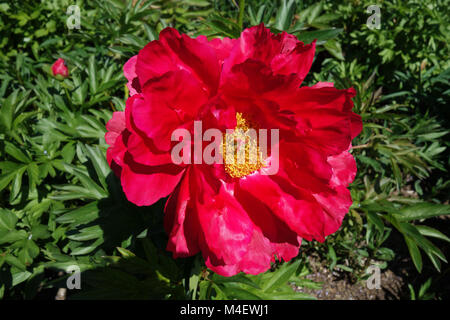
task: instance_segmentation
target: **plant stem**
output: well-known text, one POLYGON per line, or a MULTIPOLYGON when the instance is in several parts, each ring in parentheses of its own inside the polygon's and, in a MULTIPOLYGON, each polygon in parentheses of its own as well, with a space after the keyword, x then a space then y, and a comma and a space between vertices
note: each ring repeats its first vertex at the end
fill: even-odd
POLYGON ((361 145, 354 146, 353 145, 351 149, 359 149, 366 148, 370 146, 370 143, 365 144, 361 145))
POLYGON ((238 24, 241 30, 243 30, 243 24, 244 14, 245 4, 245 0, 240 0, 239 3, 239 11, 238 24))

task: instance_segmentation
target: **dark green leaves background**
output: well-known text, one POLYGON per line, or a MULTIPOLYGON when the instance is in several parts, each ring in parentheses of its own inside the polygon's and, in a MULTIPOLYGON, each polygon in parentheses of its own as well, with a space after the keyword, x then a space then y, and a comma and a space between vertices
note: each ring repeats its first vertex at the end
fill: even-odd
POLYGON ((352 152, 358 162, 358 176, 351 187, 354 203, 340 230, 323 244, 303 242, 300 256, 289 263, 276 262, 268 272, 257 276, 240 274, 228 279, 206 269, 200 256, 174 260, 165 249, 167 238, 162 226, 164 200, 148 208, 140 208, 127 201, 116 178, 106 162, 105 125, 115 110, 123 110, 128 93, 122 71, 122 65, 148 42, 157 39, 160 30, 170 25, 190 35, 240 37, 239 1, 188 0, 176 1, 85 0, 77 2, 81 10, 81 30, 68 30, 66 26, 68 0, 24 1, 13 0, 0 3, 0 269, 0 297, 7 299, 54 299, 57 288, 65 287, 69 268, 76 264, 82 271, 82 290, 69 290, 68 299, 310 299, 308 295, 293 290, 291 286, 321 288, 305 278, 310 272, 308 256, 313 252, 332 270, 349 274, 357 281, 364 281, 366 268, 374 263, 385 269, 399 257, 406 257, 417 273, 431 275, 416 293, 415 283, 409 285, 406 293, 415 299, 448 297, 448 292, 428 293, 450 271, 445 254, 448 250, 449 222, 442 217, 450 214, 449 202, 449 84, 450 78, 448 6, 444 1, 381 1, 381 29, 369 30, 365 24, 369 15, 365 10, 373 1, 310 1, 288 0, 269 1, 247 0, 241 14, 244 27, 265 23, 274 32, 288 31, 307 43, 317 39, 317 54, 306 85, 321 81, 334 82, 338 88, 354 87, 358 93, 355 99, 355 111, 363 116, 364 130, 354 142, 355 148, 352 152), (50 66, 60 56, 68 62, 70 76, 64 80, 52 78, 50 66))

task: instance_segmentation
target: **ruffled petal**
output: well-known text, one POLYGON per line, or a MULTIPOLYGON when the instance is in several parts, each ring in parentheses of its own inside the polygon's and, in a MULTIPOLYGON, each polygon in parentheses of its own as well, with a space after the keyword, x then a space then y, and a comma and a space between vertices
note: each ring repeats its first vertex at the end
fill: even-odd
POLYGON ((217 195, 211 195, 208 200, 203 203, 197 202, 196 206, 198 215, 205 240, 203 247, 214 254, 215 258, 224 262, 225 265, 237 264, 247 252, 248 245, 252 237, 254 225, 246 213, 233 196, 222 187, 217 195))
POLYGON ((306 76, 312 64, 315 52, 315 40, 312 44, 306 45, 294 36, 286 33, 276 34, 271 33, 269 29, 261 25, 249 28, 243 31, 239 40, 239 45, 234 46, 229 58, 225 61, 223 73, 228 73, 234 66, 244 62, 249 59, 260 61, 270 68, 275 74, 284 75, 295 74, 299 81, 301 83, 306 76))
POLYGON ((300 82, 295 74, 286 76, 274 74, 270 67, 259 60, 249 59, 242 63, 235 65, 227 72, 222 74, 222 79, 221 90, 227 98, 231 98, 251 100, 259 99, 274 100, 270 97, 279 97, 280 95, 289 94, 300 86, 300 82))
POLYGON ((225 59, 229 56, 231 51, 238 41, 237 39, 232 39, 225 37, 223 38, 216 38, 209 40, 209 45, 213 48, 215 49, 217 59, 218 59, 220 67, 223 64, 225 59))
POLYGON ((159 150, 168 151, 172 146, 171 137, 174 130, 192 122, 198 111, 203 104, 207 102, 207 94, 199 85, 198 81, 185 71, 182 70, 174 72, 169 72, 158 78, 153 79, 146 84, 141 95, 135 99, 133 104, 130 106, 133 122, 139 132, 144 133, 154 144, 159 150))
POLYGON ((284 95, 274 96, 270 97, 279 105, 281 111, 292 112, 297 122, 298 141, 309 146, 320 150, 327 156, 336 155, 347 149, 351 141, 362 129, 362 125, 361 118, 352 112, 353 104, 351 99, 355 94, 354 89, 340 90, 330 86, 326 83, 321 83, 317 86, 311 87, 303 87, 284 95))
POLYGON ((136 55, 132 57, 125 63, 123 68, 124 74, 128 81, 127 86, 130 92, 130 95, 133 95, 141 91, 141 89, 139 81, 137 77, 136 70, 137 55, 136 55))
POLYGON ((263 236, 259 229, 254 229, 251 239, 247 247, 247 251, 236 264, 221 264, 211 259, 207 260, 207 265, 214 271, 225 276, 232 276, 242 271, 242 272, 255 275, 267 271, 270 267, 272 261, 273 251, 272 247, 268 239, 263 236))
POLYGON ((201 37, 197 39, 193 39, 184 34, 180 35, 177 30, 170 28, 166 28, 160 32, 159 40, 153 41, 148 44, 139 52, 136 65, 136 72, 138 76, 140 84, 143 87, 147 81, 155 77, 159 77, 170 71, 185 70, 198 80, 202 85, 212 96, 217 90, 220 73, 220 65, 214 48, 210 46, 208 42, 201 37))
POLYGON ((328 157, 316 149, 300 143, 289 143, 283 140, 280 144, 280 164, 279 175, 285 179, 290 181, 295 185, 306 190, 309 190, 313 192, 321 192, 329 189, 328 184, 332 176, 332 168, 328 161, 328 157))
POLYGON ((155 166, 167 164, 173 163, 170 152, 162 151, 158 150, 154 144, 152 140, 142 138, 142 136, 138 134, 133 134, 128 137, 127 142, 127 150, 135 161, 140 164, 151 166, 155 166))
POLYGON ((300 240, 296 233, 290 229, 286 223, 281 220, 272 212, 270 208, 259 199, 255 197, 249 192, 241 188, 238 188, 235 195, 255 225, 261 233, 263 237, 269 241, 271 247, 269 253, 265 252, 268 256, 269 260, 273 260, 274 255, 276 255, 278 259, 282 259, 288 261, 294 257, 297 256, 300 244, 300 240))
POLYGON ((327 191, 314 194, 315 198, 322 207, 325 214, 325 234, 328 235, 336 232, 339 228, 352 203, 352 200, 350 192, 347 188, 350 183, 355 179, 357 169, 355 160, 347 150, 338 155, 329 157, 327 162, 332 166, 333 174, 330 180, 330 185, 332 189, 327 191))
POLYGON ((118 112, 113 112, 112 118, 107 122, 106 127, 107 132, 106 132, 105 136, 105 140, 108 145, 113 146, 114 146, 116 140, 121 133, 126 129, 125 114, 124 112, 120 111, 118 112))
POLYGON ((106 125, 106 130, 105 139, 106 143, 110 146, 107 150, 106 157, 109 164, 111 168, 116 175, 120 177, 121 172, 121 168, 123 164, 123 158, 126 151, 126 141, 130 133, 126 130, 125 121, 125 116, 124 112, 114 112, 111 118, 106 125))
POLYGON ((322 242, 325 239, 323 213, 320 207, 312 196, 306 192, 292 186, 288 182, 281 179, 274 180, 275 176, 268 176, 257 174, 253 174, 239 180, 240 187, 250 193, 262 202, 282 221, 293 231, 301 237, 308 240, 315 239, 322 242))
POLYGON ((146 166, 136 163, 128 153, 126 153, 124 159, 124 164, 122 168, 121 177, 122 187, 128 200, 139 206, 148 206, 169 195, 175 188, 179 182, 184 172, 184 168, 172 164, 157 166, 146 166))
POLYGON ((165 206, 164 227, 169 237, 167 246, 167 250, 173 252, 174 258, 181 257, 192 256, 200 251, 199 241, 201 238, 201 233, 200 224, 198 220, 193 201, 191 199, 191 180, 189 177, 190 171, 189 168, 178 186, 170 196, 165 206))
POLYGON ((324 236, 327 236, 337 231, 341 225, 343 220, 349 209, 352 203, 352 200, 350 192, 346 187, 340 186, 336 186, 332 191, 319 193, 314 195, 314 197, 321 206, 324 213, 324 236))

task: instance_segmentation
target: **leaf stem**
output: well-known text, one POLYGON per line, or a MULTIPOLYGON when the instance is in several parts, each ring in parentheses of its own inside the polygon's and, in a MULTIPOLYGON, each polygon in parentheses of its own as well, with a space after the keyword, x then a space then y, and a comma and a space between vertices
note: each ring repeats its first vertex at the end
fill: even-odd
POLYGON ((360 149, 369 147, 372 145, 369 143, 361 145, 354 146, 353 145, 351 149, 360 149))
POLYGON ((244 10, 245 8, 245 0, 240 0, 239 3, 239 11, 238 24, 242 32, 243 29, 244 10))

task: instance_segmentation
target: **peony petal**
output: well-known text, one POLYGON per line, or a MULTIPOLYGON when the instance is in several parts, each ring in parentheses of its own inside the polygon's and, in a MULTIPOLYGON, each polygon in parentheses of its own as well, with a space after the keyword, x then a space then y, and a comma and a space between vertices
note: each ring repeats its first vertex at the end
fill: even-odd
POLYGON ((178 186, 170 196, 165 206, 164 227, 169 236, 169 240, 167 246, 167 250, 173 252, 174 258, 181 257, 191 256, 199 252, 200 248, 198 243, 201 233, 200 226, 191 198, 190 180, 189 177, 190 171, 189 168, 178 186))
POLYGON ((130 95, 133 95, 141 91, 141 87, 139 81, 137 77, 136 70, 137 55, 136 55, 132 57, 125 63, 123 68, 124 74, 128 81, 127 86, 130 92, 130 95))
POLYGON ((271 177, 258 174, 253 174, 239 180, 240 187, 248 192, 261 201, 282 221, 293 231, 303 238, 309 241, 314 238, 319 241, 324 241, 324 219, 322 210, 313 197, 307 193, 291 186, 287 182, 280 179, 274 180, 274 176, 271 177))
POLYGON ((351 139, 353 140, 355 137, 359 135, 363 128, 363 125, 361 116, 352 112, 350 117, 351 125, 351 139))
POLYGON ((263 62, 251 59, 249 59, 242 63, 235 65, 227 72, 222 74, 222 78, 221 91, 225 94, 227 98, 233 97, 237 98, 256 99, 266 98, 267 100, 271 100, 271 95, 277 97, 284 94, 289 94, 300 86, 300 82, 295 74, 288 76, 274 74, 272 70, 266 65, 263 62))
POLYGON ((128 200, 139 206, 148 206, 169 195, 175 188, 179 182, 184 172, 183 168, 172 164, 157 166, 145 166, 134 162, 127 152, 125 156, 121 174, 121 180, 123 189, 128 200))
POLYGON ((266 271, 270 268, 273 255, 273 248, 269 240, 263 236, 260 230, 255 229, 252 236, 251 240, 247 248, 247 252, 246 253, 239 262, 238 266, 238 270, 246 273, 255 275, 266 271))
POLYGON ((341 225, 345 215, 348 211, 352 203, 352 200, 350 192, 347 188, 350 183, 355 179, 357 169, 355 160, 347 150, 338 155, 329 157, 328 160, 333 169, 333 175, 330 181, 330 186, 334 189, 314 194, 315 198, 322 207, 325 214, 325 234, 328 235, 337 231, 341 225))
POLYGON ((299 126, 300 130, 305 133, 297 140, 300 142, 314 148, 320 148, 324 154, 329 155, 338 154, 347 148, 352 139, 351 134, 349 114, 331 109, 316 109, 314 110, 302 111, 296 113, 296 117, 307 123, 307 126, 299 126))
POLYGON ((173 163, 170 152, 162 151, 158 150, 152 141, 152 140, 142 138, 140 134, 133 134, 128 137, 127 143, 127 150, 130 154, 135 162, 145 165, 151 166, 155 166, 173 163))
POLYGON ((106 127, 107 132, 106 132, 105 136, 105 140, 108 145, 113 146, 114 146, 116 140, 119 135, 126 129, 125 114, 125 113, 120 111, 118 112, 113 112, 112 118, 107 122, 106 127))
POLYGON ((215 50, 217 59, 218 59, 220 67, 223 64, 225 59, 229 56, 231 51, 236 44, 238 43, 238 39, 232 39, 225 37, 221 39, 219 38, 210 39, 209 44, 215 50))
POLYGON ((280 144, 280 172, 285 173, 287 178, 293 182, 298 186, 313 191, 323 191, 332 176, 332 168, 328 161, 327 156, 318 150, 307 145, 299 143, 290 143, 283 141, 280 144))
POLYGON ((353 104, 351 99, 356 92, 352 89, 340 90, 333 87, 330 87, 328 83, 319 83, 319 85, 312 87, 303 87, 286 94, 270 97, 278 103, 281 111, 293 112, 297 121, 297 128, 299 135, 299 142, 321 150, 325 155, 329 156, 338 154, 347 149, 351 141, 360 131, 362 127, 361 118, 352 112, 353 104))
POLYGON ((130 106, 133 123, 139 131, 145 134, 147 138, 151 139, 155 146, 162 151, 168 151, 172 146, 171 137, 174 130, 192 122, 199 109, 207 100, 207 96, 205 91, 201 89, 198 82, 186 72, 182 70, 180 71, 167 73, 163 76, 154 79, 146 84, 140 97, 134 100, 134 103, 130 106))
POLYGON ((177 30, 171 28, 167 28, 161 31, 159 39, 151 42, 139 52, 136 65, 136 71, 142 88, 147 81, 155 77, 159 77, 170 71, 184 70, 196 78, 212 96, 217 90, 220 72, 220 65, 214 48, 206 41, 202 37, 198 39, 193 39, 184 34, 180 35, 177 30))
POLYGON ((262 236, 266 238, 271 245, 271 250, 269 254, 269 258, 272 259, 275 253, 279 259, 289 260, 297 255, 300 244, 297 234, 288 227, 286 223, 279 219, 262 201, 243 189, 238 188, 235 195, 257 228, 261 229, 262 236))
POLYGON ((267 66, 270 67, 274 74, 285 75, 295 74, 299 81, 301 83, 306 76, 312 64, 315 52, 315 40, 312 44, 306 45, 294 36, 284 32, 280 34, 272 34, 269 29, 261 24, 257 26, 249 28, 243 31, 239 40, 239 45, 234 46, 229 58, 225 60, 223 73, 227 74, 234 66, 244 62, 249 59, 260 61, 267 66))
POLYGON ((203 203, 197 202, 196 206, 198 215, 205 240, 205 243, 210 251, 214 253, 217 258, 222 260, 227 264, 237 264, 247 252, 247 248, 252 236, 254 225, 243 209, 233 196, 222 187, 218 195, 210 195, 209 199, 203 203))
POLYGON ((292 40, 286 33, 283 33, 282 48, 281 53, 275 56, 271 63, 272 70, 277 74, 288 75, 294 73, 297 75, 301 82, 304 80, 310 69, 314 59, 316 42, 315 40, 310 44, 306 45, 296 39, 292 40), (295 46, 291 43, 294 42, 295 46))
POLYGON ((327 236, 337 231, 341 225, 345 215, 348 211, 352 203, 352 200, 350 192, 348 189, 342 186, 338 186, 331 192, 325 192, 313 195, 322 208, 324 213, 324 235, 327 236))
MULTIPOLYGON (((346 187, 351 183, 352 183, 356 175, 357 169, 356 162, 353 156, 346 150, 339 154, 340 155, 332 156, 328 157, 328 163, 332 166, 333 174, 332 178, 330 180, 331 185, 334 186, 342 185, 346 187)), ((351 147, 351 144, 348 149, 348 151, 351 147)))
POLYGON ((124 112, 114 112, 111 118, 106 125, 106 130, 105 139, 106 143, 110 146, 107 150, 106 157, 109 164, 115 174, 120 177, 121 172, 121 168, 123 164, 124 155, 126 151, 126 147, 125 143, 130 133, 126 130, 125 121, 125 116, 124 112))

